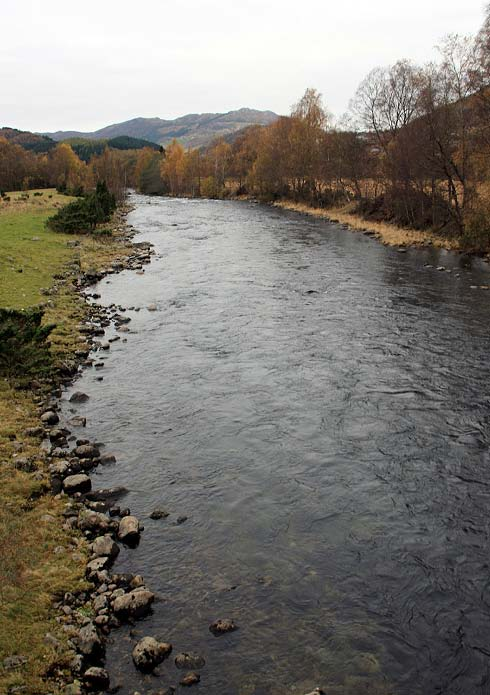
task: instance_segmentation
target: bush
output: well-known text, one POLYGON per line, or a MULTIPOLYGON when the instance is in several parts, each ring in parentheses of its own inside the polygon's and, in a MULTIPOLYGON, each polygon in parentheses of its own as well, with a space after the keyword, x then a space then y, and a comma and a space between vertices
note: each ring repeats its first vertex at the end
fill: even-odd
POLYGON ((115 197, 109 191, 105 182, 98 182, 95 191, 84 197, 65 206, 54 215, 47 220, 47 225, 52 231, 67 233, 85 233, 96 228, 97 224, 109 221, 116 207, 115 197))
POLYGON ((52 365, 48 338, 55 325, 41 326, 44 313, 40 306, 23 310, 5 309, 0 309, 0 375, 9 378, 41 376, 50 372, 52 365))
POLYGON ((460 240, 461 247, 466 251, 478 253, 487 253, 490 249, 490 223, 488 213, 481 209, 471 211, 465 223, 465 228, 460 240))

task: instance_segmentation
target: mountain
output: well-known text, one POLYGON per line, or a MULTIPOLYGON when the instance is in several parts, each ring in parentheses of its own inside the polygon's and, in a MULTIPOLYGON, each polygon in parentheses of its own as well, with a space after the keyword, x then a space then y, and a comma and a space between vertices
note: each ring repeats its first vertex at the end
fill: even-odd
POLYGON ((0 136, 6 139, 10 142, 21 146, 25 149, 39 153, 48 151, 56 146, 56 142, 52 139, 45 135, 36 134, 28 131, 24 131, 8 127, 0 127, 0 136))
POLYGON ((72 138, 105 139, 123 136, 128 136, 153 142, 164 146, 174 139, 178 139, 184 146, 199 147, 207 145, 214 139, 221 136, 227 136, 251 125, 268 125, 279 117, 271 111, 261 111, 245 108, 224 113, 189 114, 173 120, 166 120, 158 118, 137 118, 120 123, 107 126, 94 132, 88 133, 73 131, 60 131, 44 134, 56 141, 72 138))

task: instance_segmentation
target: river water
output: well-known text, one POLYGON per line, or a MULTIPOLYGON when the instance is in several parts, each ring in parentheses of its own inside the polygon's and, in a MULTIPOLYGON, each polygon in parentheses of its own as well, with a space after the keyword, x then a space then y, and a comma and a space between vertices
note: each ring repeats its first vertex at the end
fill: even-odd
POLYGON ((136 307, 125 342, 114 343, 102 371, 86 370, 73 388, 88 392, 91 400, 70 409, 89 418, 83 435, 103 442, 119 461, 94 473, 94 487, 125 485, 130 491, 123 501, 146 525, 139 548, 121 551, 115 570, 141 573, 159 598, 149 619, 111 633, 107 659, 113 685, 121 684, 120 693, 147 693, 177 682, 182 675, 168 659, 153 677, 138 674, 131 661, 132 644, 146 634, 174 644, 174 652, 195 651, 207 658, 196 692, 213 695, 303 695, 319 685, 330 695, 409 695, 490 693, 490 363, 489 358, 490 292, 472 287, 490 284, 489 267, 479 261, 432 249, 402 252, 330 223, 251 203, 133 197, 136 207, 128 219, 140 233, 135 240, 153 242, 157 254, 143 275, 128 271, 107 278, 98 285, 102 303, 136 307), (208 630, 210 622, 232 617, 240 629, 217 639, 208 630), (154 508, 165 508, 171 515, 156 522, 148 518, 154 508))

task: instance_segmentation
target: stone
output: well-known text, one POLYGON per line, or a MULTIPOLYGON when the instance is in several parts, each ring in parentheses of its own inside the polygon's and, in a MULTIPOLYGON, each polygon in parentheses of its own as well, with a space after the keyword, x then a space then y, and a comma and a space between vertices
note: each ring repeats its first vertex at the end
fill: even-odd
POLYGON ((91 481, 89 477, 85 474, 74 474, 76 475, 71 475, 65 478, 63 482, 63 488, 67 494, 73 494, 77 492, 84 493, 90 491, 91 487, 91 481))
POLYGON ((86 418, 82 416, 73 416, 69 421, 70 425, 74 426, 75 427, 86 427, 86 418))
POLYGON ((187 670, 194 669, 202 669, 205 665, 205 659, 197 653, 190 652, 188 653, 182 653, 177 655, 175 659, 175 664, 178 669, 183 669, 187 670))
POLYGON ((48 469, 51 475, 56 476, 63 478, 67 475, 70 470, 70 465, 67 460, 59 459, 59 460, 50 464, 48 469))
POLYGON ((154 637, 145 637, 137 643, 132 652, 132 658, 135 665, 139 670, 146 672, 152 671, 169 656, 172 650, 172 645, 165 642, 158 642, 154 637))
POLYGON ((83 531, 87 531, 90 533, 105 534, 111 529, 111 523, 108 517, 103 514, 104 513, 91 511, 92 512, 82 512, 79 517, 78 522, 78 528, 83 531))
POLYGON ((43 427, 37 426, 39 427, 30 427, 25 429, 24 432, 24 436, 29 437, 39 437, 43 436, 44 432, 44 431, 43 427))
POLYGON ((91 620, 79 630, 76 639, 78 650, 84 657, 91 659, 95 658, 95 659, 99 658, 103 655, 104 649, 103 643, 93 622, 91 620))
POLYGON ((74 682, 67 685, 65 687, 62 691, 63 695, 82 695, 82 691, 80 682, 78 681, 74 681, 74 682))
POLYGON ((219 619, 210 625, 209 630, 216 636, 234 631, 238 629, 233 620, 231 619, 219 619))
POLYGON ((73 403, 81 403, 85 402, 89 399, 88 395, 82 392, 76 391, 78 392, 75 392, 70 396, 69 401, 73 403))
POLYGON ((83 444, 76 447, 73 451, 72 454, 78 458, 84 458, 91 459, 100 457, 100 452, 98 448, 94 445, 90 444, 83 444))
POLYGON ((107 556, 111 559, 115 559, 119 553, 120 549, 118 545, 114 541, 110 535, 105 535, 96 538, 92 544, 91 549, 93 554, 99 557, 107 556))
POLYGON ((116 617, 122 619, 135 619, 143 617, 149 613, 155 597, 153 593, 145 589, 137 589, 118 597, 113 601, 113 611, 116 617))
POLYGON ((91 667, 86 670, 83 676, 83 681, 86 688, 90 690, 103 691, 108 689, 110 682, 109 674, 106 670, 100 667, 91 667))
POLYGON ((98 575, 98 573, 107 568, 110 563, 108 556, 102 556, 94 559, 87 563, 86 569, 86 573, 89 578, 96 578, 98 575))
POLYGON ((191 672, 185 676, 180 680, 180 685, 184 686, 185 687, 191 686, 200 682, 200 676, 199 674, 195 672, 191 672))
POLYGON ((148 311, 152 312, 157 311, 157 305, 155 304, 149 304, 147 308, 148 310, 148 311))
POLYGON ((118 534, 118 538, 123 542, 127 544, 132 544, 138 541, 140 536, 140 528, 138 519, 135 517, 130 515, 122 518, 119 524, 118 534))
POLYGON ((167 511, 160 509, 156 509, 150 514, 150 518, 154 520, 159 520, 165 518, 169 516, 169 514, 167 511))
POLYGON ((103 465, 113 464, 116 463, 116 458, 114 455, 110 454, 105 454, 100 456, 100 464, 103 465))
POLYGON ((26 664, 28 660, 27 657, 20 655, 13 655, 8 657, 7 657, 2 661, 2 665, 3 669, 8 670, 13 670, 19 668, 25 664, 26 664))
POLYGON ((59 416, 53 411, 50 410, 43 413, 40 418, 43 423, 50 426, 53 426, 59 423, 59 416))
POLYGON ((316 688, 315 690, 311 692, 306 694, 307 695, 325 695, 325 691, 319 688, 316 688))

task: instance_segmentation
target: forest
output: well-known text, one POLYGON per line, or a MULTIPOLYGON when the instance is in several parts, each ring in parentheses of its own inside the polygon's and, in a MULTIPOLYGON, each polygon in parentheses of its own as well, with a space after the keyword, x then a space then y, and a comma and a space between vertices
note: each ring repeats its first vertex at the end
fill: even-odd
POLYGON ((89 154, 80 142, 63 143, 46 153, 34 153, 0 138, 0 190, 52 186, 73 192, 93 189, 99 180, 105 180, 113 194, 120 200, 128 186, 146 194, 219 198, 244 195, 266 201, 285 199, 327 209, 347 206, 354 214, 412 229, 430 229, 436 234, 457 238, 461 246, 475 251, 488 250, 490 243, 490 127, 490 10, 476 37, 447 36, 439 48, 439 61, 420 66, 403 59, 388 67, 373 69, 359 85, 346 115, 335 124, 316 89, 309 88, 288 114, 265 126, 250 126, 229 139, 220 138, 205 148, 185 148, 175 139, 165 150, 156 146, 121 150, 106 145, 89 154))

